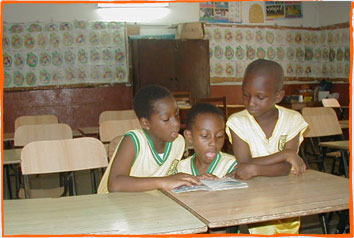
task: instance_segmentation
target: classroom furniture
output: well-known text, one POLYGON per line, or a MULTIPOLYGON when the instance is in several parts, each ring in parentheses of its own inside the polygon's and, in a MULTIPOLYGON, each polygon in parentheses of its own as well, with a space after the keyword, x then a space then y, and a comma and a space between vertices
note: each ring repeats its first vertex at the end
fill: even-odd
POLYGON ((164 39, 137 39, 132 41, 133 88, 134 94, 142 87, 152 84, 158 84, 168 88, 171 92, 178 91, 190 91, 193 98, 209 97, 210 85, 209 45, 209 40, 186 40, 164 39))
POLYGON ((114 153, 123 136, 117 136, 114 138, 109 142, 107 150, 108 158, 109 162, 111 160, 114 153))
POLYGON ((14 136, 14 147, 22 147, 31 142, 36 141, 47 140, 70 139, 73 137, 71 129, 69 125, 62 123, 53 124, 31 125, 23 125, 16 129, 14 136))
POLYGON ((97 126, 94 126, 90 127, 81 127, 77 129, 83 134, 81 135, 83 135, 87 137, 94 137, 98 138, 99 134, 99 128, 97 126))
POLYGON ((134 110, 114 110, 116 111, 110 110, 112 111, 104 111, 100 114, 99 119, 99 125, 103 122, 105 121, 116 120, 136 119, 137 119, 137 117, 134 110))
POLYGON ((157 190, 147 192, 138 192, 136 193, 120 192, 105 194, 98 194, 56 198, 16 200, 8 200, 4 201, 4 226, 3 231, 5 235, 27 234, 36 235, 90 234, 167 234, 177 234, 198 233, 207 232, 207 226, 187 210, 157 190))
POLYGON ((339 116, 340 124, 344 126, 345 128, 342 127, 342 129, 346 129, 349 128, 349 121, 348 120, 344 120, 344 110, 342 109, 347 109, 350 107, 346 106, 341 106, 338 100, 334 98, 324 98, 326 99, 322 99, 322 103, 324 107, 330 107, 336 109, 338 109, 340 114, 339 116), (347 125, 348 127, 346 127, 347 125))
POLYGON ((174 91, 172 93, 178 105, 192 105, 193 103, 192 95, 190 91, 174 91))
POLYGON ((20 148, 16 148, 18 149, 4 149, 3 152, 3 195, 4 199, 11 199, 13 198, 11 188, 10 177, 9 172, 10 166, 17 166, 21 161, 21 153, 22 149, 20 148))
POLYGON ((349 207, 350 189, 349 180, 345 178, 313 170, 308 170, 303 174, 299 176, 290 173, 288 176, 270 177, 255 177, 247 181, 248 188, 226 190, 220 191, 197 191, 177 194, 171 191, 164 192, 190 211, 211 228, 228 227, 237 225, 254 223, 294 217, 304 216, 348 209, 349 207))
POLYGON ((323 148, 322 151, 321 156, 323 159, 323 161, 325 156, 326 156, 327 147, 329 149, 336 149, 340 150, 341 153, 342 163, 344 170, 345 177, 349 178, 349 169, 348 165, 349 161, 349 155, 348 153, 350 148, 349 145, 349 140, 344 140, 346 141, 338 141, 320 142, 318 145, 323 148))
POLYGON ((197 99, 197 102, 201 102, 214 104, 215 105, 219 107, 224 113, 225 117, 227 117, 228 113, 227 103, 226 96, 221 96, 223 97, 213 97, 203 98, 197 99))
POLYGON ((138 119, 131 119, 127 120, 117 120, 105 121, 100 124, 99 129, 100 140, 105 144, 107 145, 106 148, 108 148, 108 143, 116 137, 118 136, 122 137, 127 131, 141 128, 140 123, 138 119))
MULTIPOLYGON (((335 166, 336 159, 341 158, 341 154, 336 152, 332 152, 321 155, 320 147, 318 147, 318 143, 330 140, 330 137, 338 137, 333 139, 336 140, 344 140, 344 137, 336 114, 333 108, 327 107, 306 107, 302 109, 302 114, 305 120, 309 125, 307 129, 303 134, 304 138, 308 140, 309 143, 304 142, 302 146, 301 151, 303 157, 307 163, 312 162, 316 162, 322 171, 326 171, 326 165, 325 160, 329 157, 334 159, 332 169, 332 173, 335 166), (310 149, 305 147, 310 144, 310 149), (314 156, 314 159, 309 159, 314 156)), ((322 151, 324 148, 322 146, 322 151)))
POLYGON ((56 124, 58 123, 58 119, 56 115, 33 115, 29 116, 23 116, 17 117, 14 123, 15 130, 15 132, 17 128, 23 125, 32 125, 51 124, 56 124))
MULTIPOLYGON (((22 149, 21 156, 21 170, 24 177, 24 190, 26 198, 31 198, 43 196, 43 190, 35 191, 30 188, 28 177, 28 175, 51 173, 58 173, 69 172, 69 175, 65 177, 67 185, 63 187, 69 187, 69 195, 76 195, 76 187, 73 175, 73 171, 84 170, 91 170, 99 168, 103 168, 107 166, 107 155, 102 142, 95 138, 85 137, 81 138, 63 140, 37 141, 28 144, 22 149)), ((98 184, 96 175, 92 180, 93 191, 95 192, 98 184)), ((62 188, 60 194, 65 192, 62 188)))

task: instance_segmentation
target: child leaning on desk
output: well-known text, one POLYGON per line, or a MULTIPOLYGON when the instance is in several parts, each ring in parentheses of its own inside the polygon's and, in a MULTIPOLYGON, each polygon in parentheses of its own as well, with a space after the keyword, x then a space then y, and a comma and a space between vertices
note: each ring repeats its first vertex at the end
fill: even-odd
POLYGON ((104 193, 122 191, 133 192, 160 189, 170 190, 183 185, 192 186, 200 183, 198 178, 187 174, 181 173, 175 174, 177 165, 183 154, 185 143, 183 137, 178 134, 180 127, 179 111, 175 100, 170 91, 160 86, 154 85, 140 89, 134 98, 133 104, 135 112, 140 122, 142 129, 132 130, 126 133, 117 148, 103 176, 98 189, 98 193, 104 193))
MULTIPOLYGON (((233 151, 239 163, 234 173, 236 178, 246 180, 256 176, 276 176, 287 175, 292 171, 298 175, 306 171, 306 167, 304 161, 298 155, 298 150, 300 145, 303 140, 303 133, 308 126, 300 113, 277 105, 282 99, 285 93, 283 89, 284 72, 282 68, 278 63, 268 60, 260 59, 251 63, 246 69, 242 86, 242 91, 243 101, 246 109, 230 116, 226 124, 226 131, 232 144, 233 151)), ((300 223, 300 218, 291 218, 282 220, 260 223, 249 225, 249 230, 251 234, 255 234, 270 235, 278 233, 298 234, 300 223)))
POLYGON ((197 176, 213 175, 220 178, 230 173, 235 169, 237 162, 234 156, 221 152, 221 148, 223 147, 225 138, 225 116, 223 112, 214 105, 205 103, 194 104, 187 115, 186 124, 186 130, 184 131, 184 135, 189 144, 193 145, 194 153, 193 155, 180 161, 177 167, 177 171, 197 176))

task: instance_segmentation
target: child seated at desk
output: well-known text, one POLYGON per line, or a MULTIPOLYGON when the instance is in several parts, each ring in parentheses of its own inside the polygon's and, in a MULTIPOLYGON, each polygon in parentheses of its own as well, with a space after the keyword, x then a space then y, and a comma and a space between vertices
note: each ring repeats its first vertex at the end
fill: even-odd
POLYGON ((194 105, 188 113, 186 121, 186 130, 184 131, 184 135, 187 141, 192 145, 195 152, 194 155, 180 161, 177 167, 177 171, 197 176, 209 174, 219 177, 223 177, 231 172, 235 169, 237 162, 234 156, 224 153, 220 151, 224 144, 225 136, 225 118, 223 112, 214 105, 206 103, 200 103, 194 105))
MULTIPOLYGON (((251 63, 246 69, 242 87, 243 101, 246 109, 230 116, 226 124, 227 126, 226 131, 232 144, 233 151, 239 163, 235 172, 235 177, 239 179, 249 179, 256 176, 275 176, 288 175, 293 167, 293 173, 300 174, 306 171, 306 167, 304 161, 298 155, 298 150, 300 145, 303 140, 303 132, 307 129, 307 124, 300 113, 277 105, 284 97, 285 91, 281 88, 283 87, 284 73, 282 68, 278 63, 268 60, 260 59, 251 63)), ((298 233, 300 225, 299 218, 288 219, 249 225, 251 234, 256 234, 269 235, 279 233, 298 233)))
POLYGON ((180 128, 179 111, 175 100, 170 91, 160 86, 153 85, 143 88, 137 92, 133 102, 135 112, 139 119, 142 129, 132 130, 126 133, 117 148, 103 176, 98 189, 98 193, 104 193, 120 191, 133 192, 160 189, 170 190, 183 185, 192 186, 200 183, 198 178, 190 175, 181 173, 175 174, 177 165, 183 154, 185 145, 184 138, 178 134, 180 128))

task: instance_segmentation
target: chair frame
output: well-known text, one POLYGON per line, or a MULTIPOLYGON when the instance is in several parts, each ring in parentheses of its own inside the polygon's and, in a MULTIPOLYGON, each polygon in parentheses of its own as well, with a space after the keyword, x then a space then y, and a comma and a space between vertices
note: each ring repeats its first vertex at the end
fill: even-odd
POLYGON ((62 140, 40 141, 36 141, 28 144, 22 149, 21 156, 21 168, 24 178, 25 198, 31 198, 28 175, 51 173, 66 173, 64 185, 65 190, 63 192, 69 191, 69 195, 77 195, 74 173, 75 171, 84 170, 91 170, 91 183, 93 192, 96 192, 98 184, 97 175, 92 171, 99 168, 103 168, 108 165, 107 154, 102 142, 95 138, 89 137, 83 137, 81 138, 62 140))

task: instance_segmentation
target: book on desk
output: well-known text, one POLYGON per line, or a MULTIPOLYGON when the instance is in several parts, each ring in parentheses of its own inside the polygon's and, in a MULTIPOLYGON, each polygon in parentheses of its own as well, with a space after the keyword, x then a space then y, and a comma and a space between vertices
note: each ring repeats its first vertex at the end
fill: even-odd
POLYGON ((181 186, 177 188, 172 190, 175 193, 179 193, 195 191, 203 190, 214 191, 224 190, 242 188, 247 188, 248 186, 246 182, 243 182, 229 177, 226 177, 215 180, 205 179, 201 179, 202 185, 190 186, 181 186))

